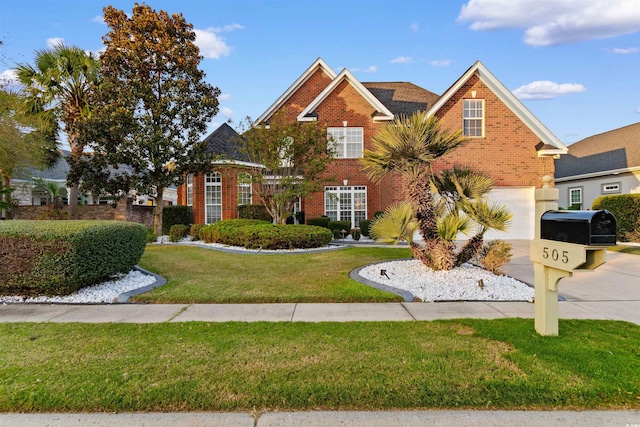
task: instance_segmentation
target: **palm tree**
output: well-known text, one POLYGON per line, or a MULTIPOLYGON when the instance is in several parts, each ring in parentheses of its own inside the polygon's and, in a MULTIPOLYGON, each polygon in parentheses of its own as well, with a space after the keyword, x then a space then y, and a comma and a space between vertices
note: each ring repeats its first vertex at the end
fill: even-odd
MULTIPOLYGON (((24 94, 27 98, 25 109, 38 116, 41 120, 43 127, 52 122, 52 118, 63 123, 71 153, 72 158, 77 160, 81 157, 84 149, 84 144, 79 141, 79 125, 82 119, 87 117, 90 111, 87 100, 92 87, 99 82, 99 61, 91 54, 77 47, 60 43, 49 49, 36 51, 34 65, 26 64, 19 64, 16 70, 19 80, 24 86, 24 94)), ((69 198, 69 217, 74 220, 77 216, 78 188, 78 182, 71 182, 69 198)))
POLYGON ((440 157, 448 153, 466 140, 459 131, 453 132, 441 129, 440 122, 433 116, 426 117, 426 113, 417 112, 410 116, 401 116, 384 125, 372 139, 374 150, 366 150, 362 159, 363 169, 372 181, 379 182, 390 172, 395 171, 401 174, 404 179, 406 195, 415 208, 420 232, 425 242, 424 246, 412 244, 412 251, 415 258, 419 259, 429 267, 438 270, 449 270, 455 265, 452 256, 455 247, 453 243, 442 238, 438 233, 438 222, 431 190, 431 165, 440 157))

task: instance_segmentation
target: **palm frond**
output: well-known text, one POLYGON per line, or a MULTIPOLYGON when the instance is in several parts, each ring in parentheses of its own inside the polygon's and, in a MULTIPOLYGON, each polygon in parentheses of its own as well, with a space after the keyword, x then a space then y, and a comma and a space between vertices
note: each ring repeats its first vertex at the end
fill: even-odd
POLYGON ((472 224, 472 222, 468 216, 464 215, 460 215, 456 212, 449 212, 449 213, 439 218, 438 223, 438 233, 444 240, 452 241, 456 239, 459 232, 467 235, 472 224))
POLYGON ((505 206, 494 203, 491 204, 484 199, 478 199, 473 201, 467 200, 462 204, 462 210, 475 222, 481 227, 481 232, 483 233, 489 229, 493 229, 501 231, 506 231, 511 223, 512 215, 505 206))
POLYGON ((385 243, 391 243, 396 244, 402 241, 413 242, 413 237, 418 228, 418 223, 415 217, 415 211, 411 204, 405 201, 388 207, 383 214, 372 222, 370 228, 370 235, 376 240, 385 243))

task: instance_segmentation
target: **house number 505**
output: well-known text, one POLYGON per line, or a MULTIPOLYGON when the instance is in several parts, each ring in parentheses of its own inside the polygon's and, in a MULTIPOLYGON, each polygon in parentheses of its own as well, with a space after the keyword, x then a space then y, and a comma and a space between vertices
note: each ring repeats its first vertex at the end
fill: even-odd
POLYGON ((562 263, 568 263, 569 259, 568 258, 568 251, 562 251, 561 253, 556 249, 551 249, 551 250, 547 247, 543 247, 543 253, 542 255, 544 259, 546 259, 550 258, 554 261, 558 261, 560 259, 562 263))

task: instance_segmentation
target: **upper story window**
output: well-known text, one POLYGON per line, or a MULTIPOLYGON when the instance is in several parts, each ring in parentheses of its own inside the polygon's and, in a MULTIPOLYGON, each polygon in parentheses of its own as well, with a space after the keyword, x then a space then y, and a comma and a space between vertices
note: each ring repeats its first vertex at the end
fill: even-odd
POLYGON ((359 158, 363 157, 363 148, 364 144, 363 129, 362 127, 327 127, 328 136, 333 139, 333 146, 335 149, 335 158, 359 158))
POLYGON ((188 174, 186 178, 186 205, 188 206, 192 206, 193 204, 193 176, 192 174, 188 174))
POLYGON ((484 137, 484 99, 463 99, 463 135, 469 137, 484 137))

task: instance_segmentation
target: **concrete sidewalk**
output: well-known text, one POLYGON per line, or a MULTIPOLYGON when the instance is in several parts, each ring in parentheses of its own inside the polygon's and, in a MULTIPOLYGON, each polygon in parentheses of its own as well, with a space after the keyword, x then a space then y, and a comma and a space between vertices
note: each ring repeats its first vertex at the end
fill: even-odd
POLYGON ((544 426, 553 427, 581 427, 588 426, 637 427, 640 423, 640 411, 461 411, 414 411, 362 412, 327 411, 309 412, 277 412, 254 415, 247 413, 146 413, 124 414, 0 414, 0 427, 10 426, 33 427, 83 427, 89 425, 96 427, 127 426, 180 427, 205 426, 248 427, 288 427, 309 426, 322 427, 339 426, 362 427, 382 427, 397 426, 410 427, 427 426, 450 427, 509 427, 513 426, 530 427, 544 426))

